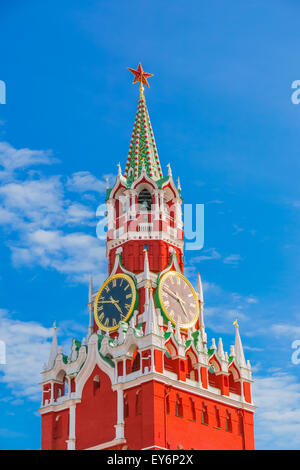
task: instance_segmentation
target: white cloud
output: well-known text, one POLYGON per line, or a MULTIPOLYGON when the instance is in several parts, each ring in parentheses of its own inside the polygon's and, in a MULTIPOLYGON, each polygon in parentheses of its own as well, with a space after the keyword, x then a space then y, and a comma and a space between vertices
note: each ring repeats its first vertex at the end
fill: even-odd
POLYGON ((95 220, 95 211, 92 211, 91 209, 84 205, 79 203, 73 203, 66 209, 67 219, 68 223, 76 224, 81 223, 87 223, 89 219, 90 220, 93 219, 95 220))
POLYGON ((7 142, 0 142, 0 166, 2 166, 5 171, 0 172, 0 177, 6 176, 18 169, 40 164, 47 165, 57 162, 58 160, 53 158, 51 151, 35 150, 31 150, 27 148, 20 149, 16 149, 7 142))
POLYGON ((6 384, 11 391, 11 395, 6 398, 10 401, 17 397, 20 399, 24 397, 34 400, 40 397, 41 390, 39 384, 41 380, 40 374, 43 363, 48 360, 50 344, 49 339, 52 335, 51 329, 45 328, 37 322, 24 322, 12 319, 6 311, 0 310, 0 337, 6 344, 6 364, 0 366, 0 381, 6 384))
POLYGON ((245 228, 240 227, 236 224, 233 224, 233 226, 234 230, 233 235, 235 235, 245 230, 243 229, 245 228))
POLYGON ((296 377, 287 373, 277 372, 267 377, 256 377, 253 386, 253 392, 255 404, 258 408, 255 414, 255 430, 256 440, 259 444, 260 449, 300 449, 300 409, 299 405, 300 401, 300 383, 296 377))
POLYGON ((200 262, 205 261, 216 260, 220 260, 224 262, 222 263, 236 265, 242 260, 242 257, 238 254, 231 254, 225 257, 224 257, 214 248, 210 248, 202 251, 203 254, 196 256, 192 257, 190 261, 191 267, 190 269, 194 268, 195 270, 195 265, 200 262))
POLYGON ((70 279, 79 282, 88 282, 89 274, 93 274, 97 282, 103 281, 106 268, 105 261, 105 247, 96 237, 82 233, 77 233, 65 234, 61 231, 53 231, 40 229, 29 233, 23 240, 22 247, 15 246, 11 246, 13 263, 17 266, 22 265, 26 265, 30 266, 37 265, 47 268, 55 269, 59 272, 67 275, 70 279))
POLYGON ((221 200, 212 200, 205 203, 206 204, 222 204, 225 202, 221 200))
POLYGON ((104 193, 106 188, 106 181, 98 179, 88 171, 82 171, 73 173, 71 177, 67 179, 66 187, 69 191, 73 191, 81 193, 84 192, 93 191, 101 193, 104 193))
POLYGON ((257 298, 253 296, 250 296, 245 299, 247 303, 253 304, 258 303, 258 299, 257 298))
POLYGON ((293 337, 298 336, 300 339, 300 326, 288 324, 275 324, 271 326, 271 328, 272 332, 279 337, 283 335, 285 335, 293 337))
POLYGON ((256 347, 252 347, 245 345, 243 347, 244 350, 255 351, 260 352, 265 351, 263 350, 265 349, 256 347))
POLYGON ((23 231, 28 230, 35 226, 44 227, 48 227, 62 223, 64 219, 63 187, 59 177, 55 176, 47 179, 16 181, 5 184, 0 188, 0 199, 2 203, 0 214, 0 221, 6 219, 6 223, 10 222, 11 228, 23 231))
MULTIPOLYGON (((23 399, 27 398, 31 400, 41 400, 41 374, 43 364, 48 362, 53 332, 53 328, 46 328, 38 322, 32 321, 25 321, 15 320, 6 309, 0 309, 0 337, 6 344, 6 365, 0 365, 0 383, 5 384, 10 391, 9 395, 1 397, 0 401, 2 401, 17 405, 23 403, 23 399)), ((70 354, 71 343, 70 338, 79 336, 80 340, 87 332, 87 328, 82 325, 75 322, 62 322, 58 327, 58 339, 62 341, 70 350, 64 349, 66 354, 70 354)))
POLYGON ((96 208, 97 202, 83 204, 80 198, 84 199, 88 192, 104 193, 106 184, 103 180, 98 179, 88 172, 75 172, 64 184, 64 179, 59 175, 45 177, 40 173, 27 171, 22 174, 21 170, 36 164, 49 164, 55 161, 51 156, 51 152, 35 151, 28 149, 17 150, 7 143, 0 143, 0 164, 5 170, 1 173, 3 182, 0 188, 0 224, 6 232, 14 231, 13 242, 7 236, 7 244, 11 250, 14 265, 41 266, 47 269, 54 269, 61 273, 66 274, 71 281, 86 282, 90 273, 94 274, 98 282, 104 278, 104 270, 105 250, 101 241, 96 238, 96 208), (85 228, 94 226, 94 236, 85 234, 85 228), (77 192, 70 197, 66 190, 77 192), (13 172, 19 169, 18 176, 13 172), (69 231, 75 226, 74 233, 69 231))
POLYGON ((210 248, 210 249, 203 250, 203 255, 201 255, 193 257, 192 262, 193 264, 197 263, 201 261, 212 260, 220 259, 221 258, 221 254, 214 248, 210 248))
POLYGON ((223 261, 225 264, 229 264, 236 265, 242 260, 241 256, 238 254, 231 254, 223 259, 223 261))

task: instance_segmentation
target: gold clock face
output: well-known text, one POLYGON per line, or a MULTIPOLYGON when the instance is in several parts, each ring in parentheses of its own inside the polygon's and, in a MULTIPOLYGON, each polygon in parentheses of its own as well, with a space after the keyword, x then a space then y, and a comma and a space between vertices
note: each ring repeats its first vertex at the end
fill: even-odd
POLYGON ((199 305, 197 295, 191 284, 182 274, 175 271, 170 271, 165 273, 160 280, 158 290, 159 301, 162 309, 165 315, 173 324, 177 324, 182 328, 190 328, 195 324, 199 315, 199 305))
POLYGON ((130 276, 123 274, 115 274, 106 280, 98 292, 94 304, 94 317, 96 322, 100 329, 112 331, 117 330, 121 321, 127 321, 133 312, 136 300, 136 290, 134 282, 130 276))

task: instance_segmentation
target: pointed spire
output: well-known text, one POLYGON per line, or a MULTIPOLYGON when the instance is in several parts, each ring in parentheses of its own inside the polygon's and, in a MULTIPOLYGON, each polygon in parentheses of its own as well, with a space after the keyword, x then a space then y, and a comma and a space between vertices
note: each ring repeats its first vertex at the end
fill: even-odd
POLYGON ((77 348, 76 341, 73 337, 72 346, 70 358, 71 362, 75 361, 77 358, 77 348))
POLYGON ((235 348, 234 346, 236 360, 239 366, 244 367, 246 367, 246 362, 245 360, 243 348, 239 332, 239 326, 236 319, 236 321, 234 323, 236 328, 235 343, 235 348))
POLYGON ((178 344, 182 344, 182 338, 180 333, 180 329, 178 323, 176 323, 175 328, 175 335, 174 335, 176 340, 178 344))
POLYGON ((201 277, 199 272, 198 275, 198 289, 199 299, 202 304, 204 303, 203 295, 203 291, 201 277))
POLYGON ((109 189, 109 177, 106 177, 106 189, 109 189))
POLYGON ((89 301, 88 305, 89 309, 89 322, 88 333, 88 337, 90 337, 93 333, 93 307, 92 303, 93 289, 93 280, 92 275, 90 275, 89 286, 89 301))
POLYGON ((149 281, 151 280, 150 275, 149 262, 148 255, 148 251, 146 247, 143 251, 144 251, 144 266, 143 279, 149 281))
POLYGON ((215 338, 212 338, 212 343, 210 349, 218 350, 217 349, 215 341, 215 338))
POLYGON ((146 308, 145 314, 146 318, 145 335, 145 336, 151 333, 158 334, 158 326, 157 319, 154 302, 153 297, 153 290, 152 286, 148 286, 147 285, 146 290, 148 290, 148 294, 149 302, 146 308))
POLYGON ((122 175, 121 167, 120 163, 117 164, 118 168, 118 176, 121 177, 122 175))
MULTIPOLYGON (((147 84, 141 79, 145 78, 145 72, 141 71, 142 75, 138 75, 134 82, 141 82, 138 107, 133 129, 124 176, 130 180, 136 179, 141 173, 144 165, 146 174, 155 181, 160 179, 163 177, 155 140, 150 120, 145 98, 142 83, 147 84)), ((132 69, 129 69, 132 73, 137 72, 132 69)))
POLYGON ((167 164, 168 172, 168 176, 172 177, 172 172, 170 163, 167 164))
POLYGON ((56 328, 56 322, 54 322, 53 327, 53 335, 50 353, 48 363, 48 369, 52 369, 53 365, 54 367, 56 357, 58 353, 57 335, 56 328))
POLYGON ((177 183, 177 187, 180 192, 181 190, 181 188, 180 179, 178 176, 177 183))
POLYGON ((201 334, 198 334, 196 344, 196 346, 199 352, 203 352, 204 350, 204 346, 203 341, 201 337, 201 334))
POLYGON ((203 290, 201 277, 199 273, 198 274, 198 295, 200 306, 199 311, 200 309, 199 316, 199 325, 201 333, 202 338, 205 343, 206 343, 207 339, 206 332, 205 334, 204 315, 204 305, 203 290))
POLYGON ((225 359, 225 357, 223 345, 222 338, 219 338, 218 347, 218 355, 221 359, 225 359))

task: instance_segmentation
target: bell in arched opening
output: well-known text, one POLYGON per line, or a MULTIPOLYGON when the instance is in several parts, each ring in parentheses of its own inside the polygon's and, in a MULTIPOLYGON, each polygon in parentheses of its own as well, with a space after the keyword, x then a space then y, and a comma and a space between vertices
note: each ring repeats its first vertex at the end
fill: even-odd
POLYGON ((152 201, 152 197, 150 192, 145 188, 139 193, 138 198, 138 202, 139 210, 145 210, 150 211, 151 209, 152 201))

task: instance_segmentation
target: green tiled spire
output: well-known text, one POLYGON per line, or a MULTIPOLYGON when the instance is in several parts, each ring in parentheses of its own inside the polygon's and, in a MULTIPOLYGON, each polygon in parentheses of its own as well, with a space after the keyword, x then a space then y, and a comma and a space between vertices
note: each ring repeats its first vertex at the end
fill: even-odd
POLYGON ((124 175, 128 182, 134 180, 141 174, 143 167, 144 167, 147 174, 153 180, 159 180, 163 177, 160 163, 153 132, 142 86, 141 85, 138 107, 134 124, 129 150, 126 167, 124 175))

